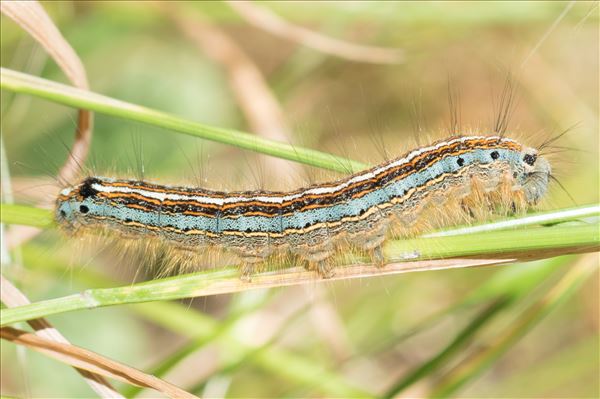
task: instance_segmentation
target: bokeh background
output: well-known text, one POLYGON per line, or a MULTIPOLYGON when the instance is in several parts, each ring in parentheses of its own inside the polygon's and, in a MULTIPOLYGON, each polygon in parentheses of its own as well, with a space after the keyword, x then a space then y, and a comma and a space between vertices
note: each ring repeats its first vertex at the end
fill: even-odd
MULTIPOLYGON (((227 3, 49 2, 41 3, 83 61, 93 91, 212 125, 245 130, 369 163, 400 154, 416 141, 448 135, 454 109, 458 109, 461 131, 490 131, 506 76, 510 74, 516 91, 508 133, 533 144, 573 127, 557 144, 569 149, 552 157, 556 173, 565 189, 554 186, 543 210, 598 202, 599 196, 599 23, 597 2, 551 2, 275 2, 254 4, 291 24, 351 43, 397 49, 395 60, 378 60, 375 48, 362 48, 363 61, 330 54, 262 29, 227 3), (256 89, 251 77, 234 78, 250 68, 264 85, 256 89), (449 107, 448 91, 458 98, 458 108, 449 107)), ((151 370, 194 341, 190 353, 168 373, 166 379, 204 396, 330 396, 297 376, 325 369, 341 380, 377 395, 384 393, 412 369, 438 353, 487 303, 478 303, 448 311, 501 270, 499 268, 440 271, 249 292, 185 301, 173 306, 184 315, 218 325, 220 334, 195 342, 196 332, 165 328, 144 304, 57 315, 50 320, 74 343, 143 370, 151 370), (272 360, 276 366, 265 367, 261 350, 286 354, 272 360), (260 351, 241 355, 230 339, 260 351)), ((189 182, 224 189, 289 188, 335 175, 121 119, 96 114, 91 154, 86 165, 99 174, 137 175, 143 164, 145 177, 167 183, 189 182)), ((572 297, 458 392, 461 397, 599 397, 598 286, 597 274, 572 297)), ((54 176, 73 140, 76 111, 55 103, 2 91, 2 138, 16 202, 31 204, 53 197, 54 176)), ((130 265, 105 246, 92 251, 85 262, 72 260, 81 247, 48 230, 22 249, 19 269, 4 269, 33 301, 66 295, 91 287, 123 285, 138 278, 139 260, 130 265)), ((2 394, 38 397, 84 397, 94 395, 72 369, 33 352, 18 352, 13 345, 2 342, 2 394)), ((429 374, 400 395, 425 396, 468 355, 485 349, 496 332, 507 330, 518 313, 581 259, 574 257, 558 261, 554 271, 516 305, 500 315, 445 367, 429 374)), ((1 66, 64 82, 64 75, 39 46, 12 21, 1 16, 1 66)), ((547 267, 545 262, 504 268, 547 267)))

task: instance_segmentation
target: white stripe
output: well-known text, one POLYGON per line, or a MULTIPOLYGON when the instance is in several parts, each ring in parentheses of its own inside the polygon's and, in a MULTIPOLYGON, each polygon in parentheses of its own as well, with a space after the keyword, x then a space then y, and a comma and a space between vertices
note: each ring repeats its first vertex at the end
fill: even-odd
POLYGON ((97 184, 92 184, 93 189, 101 192, 112 193, 116 192, 129 194, 132 193, 136 193, 144 196, 162 201, 166 199, 175 200, 195 200, 201 202, 220 205, 224 203, 222 198, 215 198, 199 196, 191 196, 166 193, 160 193, 138 189, 134 189, 127 187, 104 186, 97 184))

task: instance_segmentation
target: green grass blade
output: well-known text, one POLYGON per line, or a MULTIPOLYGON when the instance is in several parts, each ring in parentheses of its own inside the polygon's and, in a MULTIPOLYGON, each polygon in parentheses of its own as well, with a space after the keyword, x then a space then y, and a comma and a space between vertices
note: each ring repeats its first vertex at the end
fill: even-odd
POLYGON ((300 147, 296 147, 286 143, 270 140, 251 134, 231 129, 221 128, 187 120, 174 115, 118 100, 95 93, 5 68, 0 68, 0 87, 14 92, 32 95, 69 106, 80 108, 156 126, 193 136, 301 163, 320 168, 346 173, 350 170, 357 171, 367 168, 364 164, 341 157, 318 151, 300 147))
POLYGON ((600 214, 600 205, 594 204, 592 205, 587 205, 569 209, 565 209, 549 212, 543 212, 529 215, 525 217, 511 218, 496 222, 441 231, 425 235, 427 237, 438 237, 455 235, 472 234, 488 231, 493 231, 511 229, 536 225, 554 224, 576 220, 580 220, 591 217, 598 217, 600 214))
POLYGON ((598 223, 578 226, 564 226, 529 228, 511 231, 497 231, 472 235, 453 236, 392 241, 386 245, 386 251, 387 259, 399 261, 413 254, 418 255, 418 259, 439 259, 459 257, 483 257, 487 255, 494 258, 501 254, 503 258, 519 257, 524 254, 528 254, 522 259, 533 259, 550 257, 562 254, 561 248, 578 247, 583 252, 589 252, 597 250, 600 245, 600 228, 598 223), (558 253, 552 255, 553 250, 558 253))
POLYGON ((45 229, 54 227, 54 223, 52 211, 45 209, 24 205, 8 204, 0 204, 0 222, 4 224, 17 224, 41 228, 45 229))
MULTIPOLYGON (((511 231, 497 231, 478 234, 475 241, 472 235, 414 239, 402 241, 392 241, 383 249, 387 259, 396 260, 406 258, 406 253, 417 254, 419 259, 439 259, 406 262, 388 265, 382 269, 361 265, 342 266, 336 269, 337 274, 331 279, 340 279, 412 271, 494 264, 536 258, 555 256, 568 253, 597 251, 600 247, 600 230, 598 224, 572 225, 565 224, 551 227, 533 228, 511 231), (447 258, 464 257, 480 257, 472 260, 447 258)), ((244 291, 250 289, 293 285, 314 282, 314 274, 297 267, 278 272, 264 272, 253 277, 252 283, 245 283, 239 280, 239 273, 234 267, 218 269, 108 289, 91 289, 79 294, 34 303, 24 306, 1 310, 1 326, 58 313, 95 307, 161 300, 167 300, 244 291)))

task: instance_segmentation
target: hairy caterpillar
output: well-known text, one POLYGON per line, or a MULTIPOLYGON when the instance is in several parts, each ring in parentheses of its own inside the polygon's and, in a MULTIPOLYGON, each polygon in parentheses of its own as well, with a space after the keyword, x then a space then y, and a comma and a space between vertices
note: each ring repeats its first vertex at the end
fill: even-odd
POLYGON ((67 231, 89 230, 114 231, 130 238, 142 240, 152 237, 186 251, 198 252, 208 247, 215 247, 233 252, 240 258, 242 277, 249 280, 256 263, 261 263, 271 254, 293 253, 308 262, 307 266, 326 278, 332 274, 332 267, 327 261, 336 249, 347 246, 371 252, 375 264, 384 265, 381 245, 388 236, 405 236, 419 229, 419 215, 426 210, 444 210, 443 224, 455 223, 473 215, 477 208, 492 212, 512 212, 537 203, 546 193, 551 171, 549 163, 533 148, 526 147, 512 139, 499 136, 463 136, 449 138, 412 151, 396 159, 340 180, 287 192, 254 191, 242 192, 224 192, 188 187, 165 186, 136 180, 124 180, 102 177, 88 177, 78 184, 61 191, 56 203, 55 220, 67 231))

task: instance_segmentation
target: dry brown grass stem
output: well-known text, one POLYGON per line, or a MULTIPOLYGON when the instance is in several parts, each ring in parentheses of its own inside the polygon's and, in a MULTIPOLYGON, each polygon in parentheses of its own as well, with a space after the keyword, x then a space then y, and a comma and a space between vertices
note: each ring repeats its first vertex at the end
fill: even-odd
MULTIPOLYGON (((99 396, 105 398, 119 398, 123 397, 111 385, 106 379, 99 375, 84 369, 79 368, 75 368, 76 370, 99 396)), ((9 308, 19 306, 26 305, 30 303, 27 297, 11 283, 4 276, 0 275, 0 298, 3 304, 9 308)), ((69 344, 69 341, 44 318, 28 320, 28 324, 35 330, 35 334, 40 337, 48 340, 65 344, 69 344)))
MULTIPOLYGON (((259 135, 269 139, 284 142, 291 142, 291 131, 287 125, 282 107, 268 85, 265 78, 259 68, 237 43, 222 30, 218 27, 208 22, 198 14, 191 16, 180 7, 174 4, 164 4, 162 8, 174 23, 175 27, 180 31, 205 54, 221 67, 226 74, 230 88, 252 131, 259 135)), ((267 170, 273 172, 272 178, 279 178, 292 176, 298 172, 298 165, 279 158, 266 157, 267 170)))
POLYGON ((258 7, 248 1, 230 1, 226 2, 245 20, 256 27, 288 40, 327 54, 354 61, 381 64, 396 64, 404 61, 404 51, 399 49, 360 45, 333 38, 327 36, 293 24, 262 7, 258 7))
MULTIPOLYGON (((83 63, 52 21, 41 5, 35 1, 2 1, 0 5, 1 12, 16 22, 20 27, 26 31, 44 48, 74 85, 79 88, 89 90, 89 85, 83 63)), ((68 181, 77 176, 81 165, 86 159, 91 141, 93 116, 91 112, 86 110, 80 110, 75 135, 75 141, 68 158, 58 174, 61 181, 68 181)))
MULTIPOLYGON (((54 60, 74 86, 83 89, 89 89, 87 77, 83 63, 69 44, 40 4, 35 1, 1 1, 0 6, 0 11, 16 23, 41 45, 54 60)), ((93 113, 87 110, 80 110, 78 114, 78 121, 75 132, 75 140, 67 159, 59 171, 57 179, 61 182, 67 182, 73 180, 79 173, 82 165, 87 157, 92 137, 93 113)), ((12 246, 24 243, 39 234, 40 230, 29 227, 18 226, 11 229, 10 234, 7 234, 7 240, 12 246)), ((45 202, 39 205, 48 207, 49 203, 45 202)))
POLYGON ((197 397, 165 381, 136 369, 102 356, 94 352, 69 344, 46 339, 34 334, 11 327, 2 327, 0 331, 0 337, 8 341, 31 348, 72 366, 138 386, 154 389, 172 398, 197 398, 197 397))

